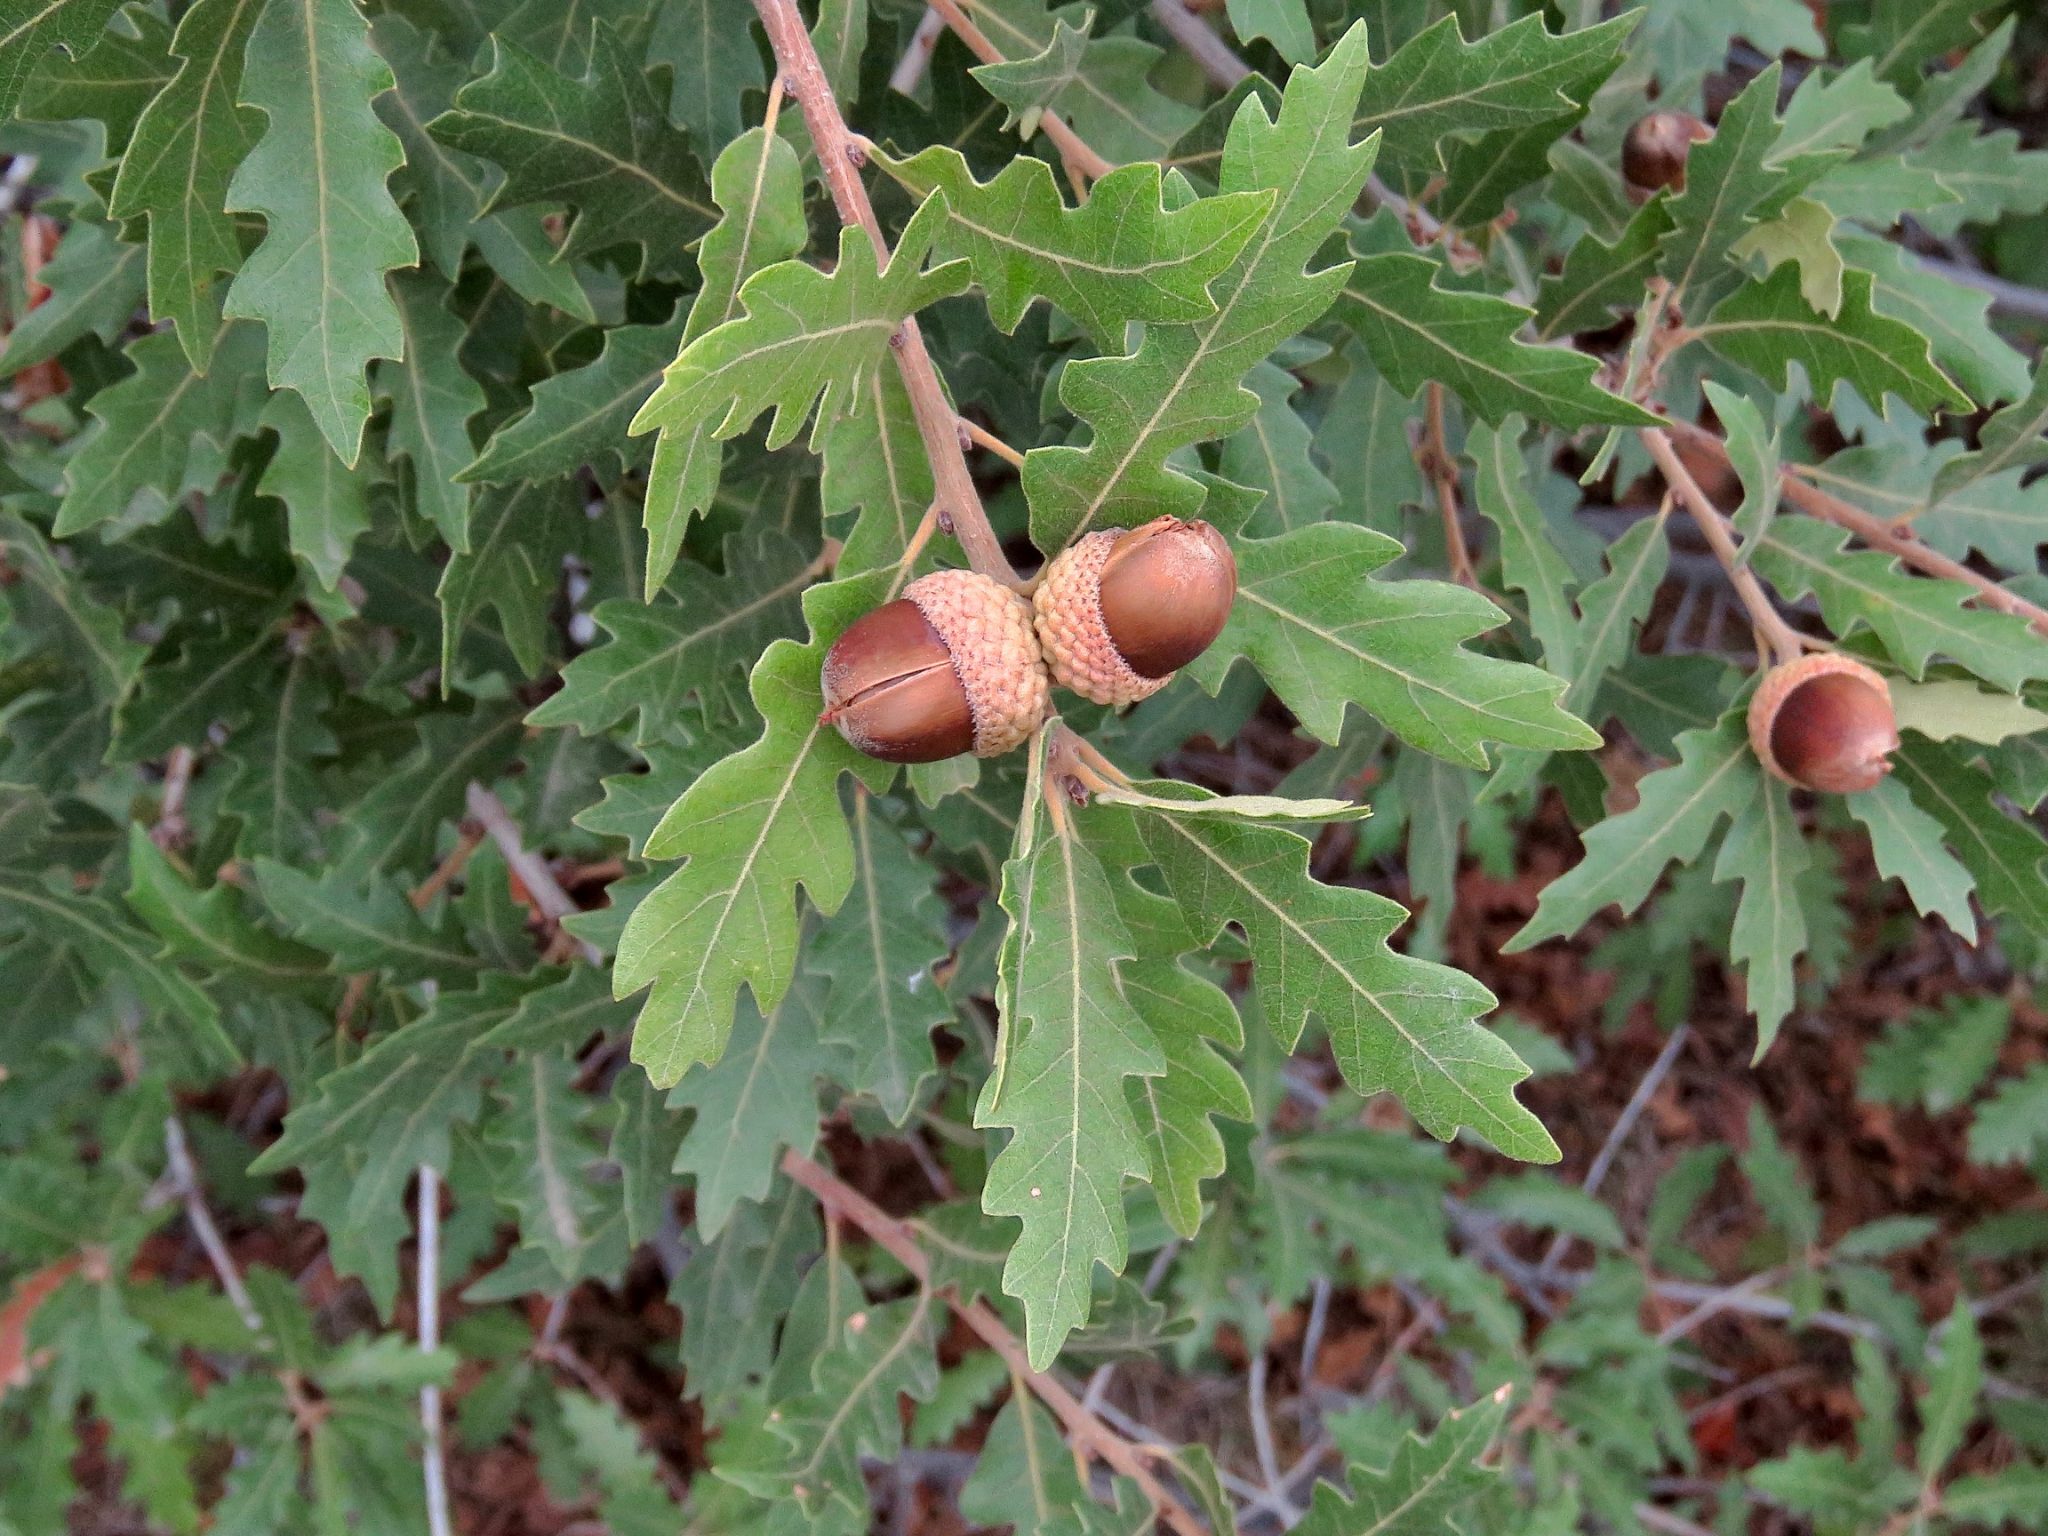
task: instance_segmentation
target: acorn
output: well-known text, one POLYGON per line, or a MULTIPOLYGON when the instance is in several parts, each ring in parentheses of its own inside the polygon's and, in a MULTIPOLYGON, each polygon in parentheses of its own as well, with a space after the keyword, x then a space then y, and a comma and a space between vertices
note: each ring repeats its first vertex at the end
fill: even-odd
POLYGON ((819 717, 859 751, 884 761, 910 763, 935 761, 968 752, 984 757, 1002 755, 1026 739, 1050 714, 1049 686, 1033 629, 1030 605, 1022 596, 973 571, 949 570, 931 573, 907 585, 902 596, 863 616, 838 637, 828 652, 820 677, 825 708, 819 717))
POLYGON ((1054 682, 1096 703, 1115 707, 1136 702, 1163 688, 1177 669, 1201 654, 1224 628, 1236 590, 1236 564, 1226 539, 1207 523, 1163 516, 1132 530, 1099 530, 1076 541, 1053 561, 1032 597, 1037 634, 1054 682))
POLYGON ((1886 679, 1857 659, 1833 653, 1816 653, 1772 668, 1764 677, 1749 706, 1747 720, 1752 749, 1768 771, 1788 783, 1826 793, 1849 794, 1872 789, 1890 770, 1889 755, 1900 743, 1886 679))
POLYGON ((1679 111, 1657 111, 1644 116, 1627 131, 1622 148, 1622 170, 1626 182, 1648 193, 1667 187, 1678 193, 1684 191, 1686 163, 1693 143, 1712 137, 1713 131, 1704 121, 1690 113, 1679 111))

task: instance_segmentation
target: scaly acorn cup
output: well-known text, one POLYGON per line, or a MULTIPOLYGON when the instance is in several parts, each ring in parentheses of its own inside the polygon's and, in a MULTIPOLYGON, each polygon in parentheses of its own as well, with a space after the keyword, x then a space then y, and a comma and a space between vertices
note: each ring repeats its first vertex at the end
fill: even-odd
POLYGON ((1887 683, 1881 675, 1853 658, 1831 653, 1807 655, 1769 670, 1753 697, 1746 717, 1752 748, 1768 771, 1788 783, 1826 793, 1849 794, 1871 789, 1890 771, 1889 755, 1900 743, 1887 683))
POLYGON ((903 596, 864 615, 834 641, 820 674, 825 708, 819 717, 859 751, 883 761, 909 763, 934 761, 968 752, 985 758, 1007 752, 1027 738, 1050 714, 1049 686, 1025 599, 989 578, 964 569, 930 573, 906 586, 903 596))
POLYGON ((1098 704, 1123 707, 1163 689, 1176 669, 1202 654, 1224 627, 1236 592, 1237 568, 1226 539, 1207 523, 1163 516, 1132 530, 1104 530, 1083 536, 1054 560, 1032 597, 1037 634, 1054 682, 1098 704))
POLYGON ((1674 192, 1684 191, 1686 165, 1692 144, 1712 137, 1713 130, 1694 114, 1678 111, 1657 111, 1644 116, 1627 131, 1622 148, 1622 172, 1627 183, 1646 193, 1669 187, 1674 192))

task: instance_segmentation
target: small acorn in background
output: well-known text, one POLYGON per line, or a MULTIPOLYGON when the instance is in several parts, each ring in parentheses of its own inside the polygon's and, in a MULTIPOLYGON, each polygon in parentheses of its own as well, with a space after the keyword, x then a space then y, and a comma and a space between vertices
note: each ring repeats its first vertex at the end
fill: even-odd
POLYGON ((1621 162, 1624 178, 1631 186, 1647 194, 1667 187, 1676 192, 1684 191, 1686 163, 1693 143, 1712 137, 1713 130, 1697 116, 1683 111, 1657 111, 1644 116, 1629 129, 1623 141, 1621 162))
POLYGON ((931 762, 968 752, 984 757, 1003 754, 1025 740, 1050 714, 1049 686, 1034 633, 1029 602, 992 579, 969 570, 934 571, 906 586, 903 596, 868 613, 843 632, 830 648, 820 675, 825 708, 819 716, 860 752, 890 763, 931 762))
POLYGON ((1901 744, 1886 679, 1858 660, 1834 653, 1818 653, 1776 666, 1766 674, 1751 701, 1746 720, 1753 750, 1767 770, 1788 783, 1825 793, 1852 794, 1873 788, 1890 770, 1889 754, 1901 744))
POLYGON ((1225 626, 1236 591, 1237 567, 1226 539, 1208 523, 1163 516, 1132 530, 1101 530, 1080 538, 1051 563, 1033 596, 1036 631, 1054 682, 1094 702, 1115 707, 1137 702, 1164 687, 1176 670, 1204 652, 1225 626))

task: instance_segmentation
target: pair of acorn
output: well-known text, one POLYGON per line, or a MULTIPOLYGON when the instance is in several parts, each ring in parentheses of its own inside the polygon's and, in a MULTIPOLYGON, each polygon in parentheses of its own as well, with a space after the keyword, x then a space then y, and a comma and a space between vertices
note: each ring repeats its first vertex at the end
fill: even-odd
POLYGON ((1205 523, 1164 516, 1131 530, 1103 530, 1083 536, 1054 559, 1028 598, 989 577, 967 570, 935 571, 907 585, 902 596, 857 619, 831 646, 822 669, 823 721, 859 751, 888 762, 930 762, 969 752, 984 758, 1003 754, 1023 742, 1049 717, 1054 683, 1112 708, 1134 703, 1163 688, 1176 670, 1205 651, 1224 627, 1236 590, 1236 564, 1224 537, 1205 523))

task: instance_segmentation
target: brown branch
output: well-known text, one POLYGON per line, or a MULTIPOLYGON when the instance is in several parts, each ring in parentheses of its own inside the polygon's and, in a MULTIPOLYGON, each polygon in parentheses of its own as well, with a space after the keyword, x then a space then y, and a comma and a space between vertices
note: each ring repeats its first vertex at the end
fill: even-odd
MULTIPOLYGON (((1781 494, 1803 513, 1841 526, 1870 547, 1889 554, 1928 575, 1969 585, 1985 605, 2026 620, 2039 632, 2048 636, 2048 610, 2001 586, 1998 582, 1932 549, 1908 529, 1894 525, 1820 488, 1804 477, 1798 465, 1781 470, 1781 494)), ((1672 426, 1727 461, 1726 445, 1716 433, 1691 423, 1673 421, 1672 426)))
POLYGON ((1445 391, 1440 382, 1432 381, 1426 387, 1425 429, 1418 455, 1420 466, 1434 487, 1443 528, 1450 577, 1454 582, 1475 590, 1481 590, 1463 528, 1459 498, 1460 476, 1456 460, 1449 449, 1445 417, 1445 391))
POLYGON ((408 896, 409 904, 417 911, 422 910, 445 888, 459 876, 485 835, 481 827, 465 823, 459 829, 457 844, 408 896))
MULTIPOLYGON (((1090 146, 1072 127, 1056 114, 1048 110, 1041 114, 1040 125, 1072 173, 1091 182, 1109 173, 1116 166, 1090 146)), ((970 50, 985 63, 1008 63, 1007 57, 964 11, 956 0, 932 0, 931 6, 970 50)))
POLYGON ((1777 611, 1753 572, 1742 562, 1728 523, 1675 453, 1667 434, 1662 429, 1644 428, 1639 435, 1671 489, 1693 517, 1775 660, 1780 664, 1797 658, 1805 648, 1805 641, 1777 611))
MULTIPOLYGON (((866 230, 880 262, 888 261, 889 249, 859 176, 867 157, 850 135, 794 0, 754 0, 790 96, 800 104, 826 182, 843 223, 866 230)), ((958 435, 954 412, 913 317, 904 319, 894 351, 933 473, 938 498, 973 569, 1014 589, 1020 582, 1004 553, 972 481, 958 435)))
MULTIPOLYGON (((948 1292, 943 1298, 954 1311, 1046 1405, 1062 1423, 1076 1449, 1096 1457, 1117 1474, 1131 1478, 1167 1525, 1182 1536, 1209 1536, 1202 1522, 1155 1476, 1136 1447, 1111 1430, 1056 1379, 1031 1369, 1025 1349, 999 1317, 982 1302, 964 1302, 948 1292)), ((852 1223, 924 1285, 930 1286, 930 1261, 904 1222, 890 1216, 814 1161, 790 1149, 781 1161, 783 1171, 815 1195, 828 1213, 852 1223)))

